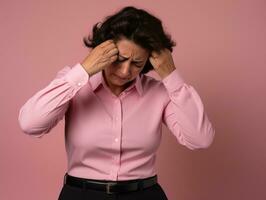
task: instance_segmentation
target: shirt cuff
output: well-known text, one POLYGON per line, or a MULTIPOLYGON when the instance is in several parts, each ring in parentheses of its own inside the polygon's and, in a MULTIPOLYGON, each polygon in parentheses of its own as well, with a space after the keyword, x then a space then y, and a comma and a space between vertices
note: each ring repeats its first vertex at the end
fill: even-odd
POLYGON ((65 77, 66 79, 67 80, 73 84, 78 87, 82 87, 83 86, 87 83, 89 79, 89 75, 86 71, 82 66, 80 63, 78 63, 74 65, 71 70, 67 73, 65 77))
POLYGON ((168 76, 165 77, 162 81, 168 92, 171 93, 178 89, 185 83, 184 79, 182 78, 177 69, 175 69, 175 70, 171 72, 168 76))

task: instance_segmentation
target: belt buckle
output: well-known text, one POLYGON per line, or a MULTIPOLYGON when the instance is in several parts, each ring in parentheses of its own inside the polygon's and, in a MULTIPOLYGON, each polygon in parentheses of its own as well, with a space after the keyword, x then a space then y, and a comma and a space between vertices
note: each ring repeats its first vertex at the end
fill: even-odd
POLYGON ((66 184, 66 181, 67 173, 65 173, 63 181, 63 184, 66 184))
POLYGON ((115 185, 117 183, 109 182, 108 182, 106 186, 108 187, 106 187, 107 189, 107 194, 112 194, 116 192, 110 192, 110 187, 111 185, 115 185))

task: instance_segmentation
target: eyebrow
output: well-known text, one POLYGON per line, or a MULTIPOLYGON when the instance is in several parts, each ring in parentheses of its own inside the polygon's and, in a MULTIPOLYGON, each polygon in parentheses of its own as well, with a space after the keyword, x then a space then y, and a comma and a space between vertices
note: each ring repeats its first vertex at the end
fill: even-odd
MULTIPOLYGON (((128 58, 123 56, 119 54, 119 57, 121 57, 125 59, 129 59, 128 58)), ((144 62, 142 60, 138 60, 138 59, 133 62, 144 62)))

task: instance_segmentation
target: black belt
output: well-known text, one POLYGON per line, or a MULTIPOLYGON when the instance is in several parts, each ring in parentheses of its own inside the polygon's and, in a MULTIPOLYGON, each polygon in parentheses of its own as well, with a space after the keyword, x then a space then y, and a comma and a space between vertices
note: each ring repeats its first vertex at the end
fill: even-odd
POLYGON ((108 194, 124 192, 135 191, 150 187, 157 183, 157 175, 148 178, 142 179, 126 180, 118 181, 98 180, 90 179, 86 179, 69 175, 66 172, 64 179, 64 183, 68 185, 85 189, 93 189, 97 190, 106 191, 107 193, 108 194))

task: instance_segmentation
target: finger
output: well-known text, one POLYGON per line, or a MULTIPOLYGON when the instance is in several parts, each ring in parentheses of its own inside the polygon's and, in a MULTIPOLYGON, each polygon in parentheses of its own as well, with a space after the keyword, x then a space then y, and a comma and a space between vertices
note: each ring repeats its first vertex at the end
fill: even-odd
POLYGON ((113 43, 109 43, 111 44, 106 45, 104 48, 105 51, 107 52, 111 50, 112 49, 118 47, 113 43))
POLYGON ((110 57, 111 63, 117 60, 118 56, 116 55, 114 55, 110 57))
POLYGON ((110 50, 109 51, 107 54, 109 56, 118 55, 118 51, 119 52, 117 48, 113 48, 110 50))
POLYGON ((159 56, 159 53, 158 53, 154 51, 152 51, 151 54, 151 56, 155 58, 159 56))
POLYGON ((112 43, 114 43, 112 39, 108 39, 110 40, 107 40, 101 43, 99 46, 103 47, 103 48, 112 43))

